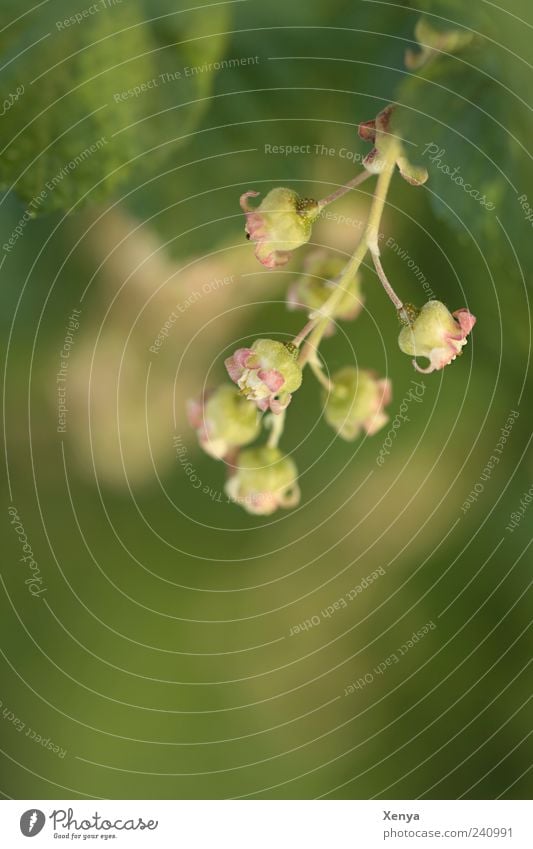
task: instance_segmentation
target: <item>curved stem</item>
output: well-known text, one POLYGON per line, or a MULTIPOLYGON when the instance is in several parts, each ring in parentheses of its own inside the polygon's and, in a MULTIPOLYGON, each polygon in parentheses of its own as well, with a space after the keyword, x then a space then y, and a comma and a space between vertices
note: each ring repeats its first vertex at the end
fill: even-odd
POLYGON ((398 311, 402 313, 404 312, 403 304, 402 302, 395 292, 387 278, 379 257, 380 256, 372 252, 372 257, 377 274, 388 296, 398 311))
POLYGON ((317 319, 310 319, 300 332, 292 341, 293 345, 298 348, 309 334, 313 330, 317 323, 317 319))
POLYGON ((360 185, 373 175, 365 169, 350 181, 317 203, 321 209, 337 200, 353 189, 360 185))

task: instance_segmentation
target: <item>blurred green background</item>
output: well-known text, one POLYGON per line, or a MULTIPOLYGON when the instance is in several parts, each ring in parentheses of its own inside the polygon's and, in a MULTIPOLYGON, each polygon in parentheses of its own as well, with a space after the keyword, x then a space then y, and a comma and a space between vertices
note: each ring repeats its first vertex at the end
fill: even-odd
MULTIPOLYGON (((526 203, 533 205, 529 46, 532 13, 525 0, 505 4, 452 2, 386 3, 357 0, 194 3, 195 12, 165 0, 101 4, 53 2, 35 9, 10 0, 2 3, 2 61, 0 315, 4 369, 5 479, 2 580, 1 791, 6 798, 458 798, 526 798, 531 794, 530 535, 532 511, 523 500, 532 482, 529 301, 532 234, 526 203), (466 305, 478 318, 464 356, 449 368, 426 377, 422 404, 412 403, 382 468, 375 462, 388 430, 350 444, 340 441, 322 419, 319 388, 310 374, 291 404, 282 446, 299 464, 303 497, 299 508, 263 519, 251 516, 223 499, 224 469, 199 451, 184 415, 184 400, 224 377, 223 357, 258 334, 290 339, 304 320, 284 307, 285 291, 302 269, 303 248, 280 273, 263 270, 244 238, 239 194, 287 184, 305 196, 324 196, 354 175, 367 150, 356 129, 391 101, 404 105, 404 136, 414 145, 438 144, 444 161, 495 204, 489 212, 426 158, 430 180, 418 190, 395 177, 383 221, 383 233, 400 247, 383 249, 383 263, 400 296, 421 306, 428 296, 408 260, 420 267, 433 293, 453 310, 466 305), (438 56, 416 79, 403 63, 422 10, 435 29, 465 28, 476 37, 457 56, 438 56), (32 598, 9 508, 16 508, 47 592, 32 598), (429 622, 436 626, 382 674, 372 672, 429 622), (321 613, 378 568, 379 578, 331 616, 321 613), (65 383, 56 382, 73 310, 80 310, 72 336, 65 383), (183 311, 156 355, 148 350, 178 303, 183 311), (512 411, 516 412, 497 465, 482 477, 512 411), (268 154, 265 145, 309 145, 310 153, 268 154), (64 432, 58 432, 58 386, 65 387, 67 412, 64 432), (192 484, 175 450, 180 436, 195 476, 192 484), (291 637, 292 627, 314 617, 320 623, 291 637), (345 687, 367 675, 367 683, 345 696, 345 687)), ((366 308, 322 347, 331 370, 353 361, 393 381, 392 419, 417 376, 397 345, 398 322, 370 266, 361 273, 366 308)), ((350 255, 373 191, 371 181, 346 197, 313 230, 312 244, 350 255)))

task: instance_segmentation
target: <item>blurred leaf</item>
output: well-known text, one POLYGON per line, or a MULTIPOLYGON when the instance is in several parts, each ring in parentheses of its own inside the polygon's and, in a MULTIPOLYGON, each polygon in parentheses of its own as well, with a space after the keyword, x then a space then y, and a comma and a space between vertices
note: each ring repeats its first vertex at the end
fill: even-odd
MULTIPOLYGON (((440 55, 428 62, 418 74, 407 77, 399 88, 397 100, 405 108, 399 111, 398 120, 399 131, 417 152, 431 174, 428 187, 432 192, 432 202, 436 213, 455 229, 464 233, 468 229, 480 243, 482 250, 489 256, 502 237, 498 220, 507 221, 517 214, 517 188, 523 183, 527 155, 526 140, 532 130, 531 111, 526 110, 515 93, 518 74, 516 64, 512 68, 504 52, 495 50, 489 38, 477 38, 456 56, 440 55)), ((458 6, 454 0, 447 2, 425 2, 424 7, 440 10, 451 18, 458 6)), ((484 22, 484 15, 477 8, 467 16, 472 24, 477 13, 484 22)), ((519 24, 515 21, 510 24, 511 31, 517 29, 519 24)))
MULTIPOLYGON (((222 52, 228 17, 227 7, 216 8, 207 17, 204 11, 182 14, 165 1, 147 3, 145 10, 140 4, 124 3, 100 9, 97 13, 84 17, 85 2, 67 3, 63 0, 51 10, 46 6, 7 27, 3 38, 3 98, 23 87, 23 95, 5 112, 1 130, 0 185, 14 188, 36 214, 71 207, 89 192, 92 202, 106 196, 132 172, 138 175, 138 160, 132 170, 130 160, 140 158, 145 171, 153 167, 158 158, 142 155, 156 145, 165 153, 168 149, 167 142, 188 131, 202 113, 214 76, 204 71, 222 52), (179 111, 168 111, 189 102, 192 106, 179 111)), ((9 0, 6 18, 17 17, 17 5, 9 0)))

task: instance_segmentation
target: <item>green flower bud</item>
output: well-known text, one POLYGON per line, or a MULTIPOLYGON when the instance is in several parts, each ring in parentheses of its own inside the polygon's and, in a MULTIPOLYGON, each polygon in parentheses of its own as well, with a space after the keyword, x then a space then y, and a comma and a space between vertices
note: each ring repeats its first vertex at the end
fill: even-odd
POLYGON ((258 207, 254 208, 249 206, 248 197, 258 197, 259 192, 249 191, 241 195, 240 204, 246 215, 246 237, 256 243, 256 257, 266 268, 273 268, 285 265, 290 259, 291 251, 307 243, 311 235, 312 225, 320 212, 318 202, 312 199, 300 198, 298 194, 292 190, 281 187, 270 191, 258 207))
POLYGON ((403 352, 415 357, 423 357, 429 359, 429 365, 425 368, 420 367, 414 358, 413 363, 416 370, 423 373, 429 373, 435 370, 439 370, 462 354, 463 347, 467 342, 467 336, 475 325, 476 319, 467 309, 463 308, 451 313, 444 304, 436 300, 431 300, 424 305, 411 323, 400 331, 398 342, 400 348, 403 352))
POLYGON ((333 387, 329 394, 324 393, 324 416, 329 425, 334 428, 343 439, 352 442, 359 434, 363 428, 369 436, 375 433, 389 420, 383 408, 391 401, 392 395, 391 382, 387 379, 378 379, 372 371, 359 370, 348 365, 332 376, 333 387))
MULTIPOLYGON (((300 309, 305 310, 314 315, 318 315, 336 288, 335 280, 340 276, 346 264, 344 260, 320 249, 309 254, 304 263, 304 273, 289 289, 287 299, 289 309, 300 309)), ((361 310, 364 302, 360 287, 360 279, 358 275, 346 289, 332 316, 333 319, 350 320, 355 319, 361 310)), ((331 335, 334 331, 334 324, 332 321, 325 335, 331 335)))
POLYGON ((201 399, 189 401, 187 407, 189 422, 197 431, 199 443, 204 451, 217 459, 221 459, 228 455, 232 449, 248 444, 257 437, 260 431, 260 413, 254 405, 250 405, 237 389, 230 385, 223 385, 201 399))
POLYGON ((470 44, 474 37, 475 33, 457 28, 444 30, 434 28, 428 19, 423 16, 416 22, 414 33, 421 51, 417 53, 408 48, 405 54, 405 65, 410 70, 418 70, 435 57, 441 54, 451 54, 459 52, 470 44))
POLYGON ((279 413, 288 406, 292 397, 291 393, 300 387, 302 380, 302 369, 297 360, 298 351, 293 345, 267 339, 259 339, 254 342, 251 348, 240 348, 224 362, 230 378, 239 386, 243 395, 250 400, 255 402, 260 410, 265 411, 269 409, 275 413, 279 413))
POLYGON ((228 497, 242 506, 247 512, 258 515, 270 515, 280 508, 296 507, 300 499, 300 491, 298 485, 298 474, 296 466, 292 459, 286 456, 277 448, 264 446, 241 451, 237 457, 236 468, 226 485, 225 490, 228 497))

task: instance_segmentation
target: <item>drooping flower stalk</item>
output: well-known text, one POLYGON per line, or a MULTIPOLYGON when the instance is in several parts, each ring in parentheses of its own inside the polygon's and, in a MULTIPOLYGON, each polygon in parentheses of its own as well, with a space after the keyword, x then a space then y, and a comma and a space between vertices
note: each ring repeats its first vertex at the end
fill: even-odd
POLYGON ((341 198, 350 191, 360 185, 373 175, 366 170, 363 170, 350 181, 345 184, 323 199, 318 202, 319 209, 322 209, 341 198))
POLYGON ((303 365, 309 361, 311 354, 309 349, 317 351, 330 319, 343 295, 346 288, 351 283, 368 251, 379 256, 379 231, 380 225, 397 155, 396 145, 390 145, 387 151, 386 161, 379 175, 373 197, 372 203, 363 234, 357 246, 353 255, 347 264, 337 283, 335 290, 321 311, 322 318, 312 332, 300 357, 300 364, 303 365))
POLYGON ((271 189, 258 206, 251 207, 248 199, 259 194, 249 190, 240 199, 246 218, 246 236, 253 242, 257 259, 269 270, 289 263, 292 251, 308 244, 321 211, 375 174, 377 179, 368 216, 360 239, 344 268, 340 253, 330 253, 316 248, 306 256, 301 275, 294 280, 287 293, 288 309, 305 311, 308 320, 290 343, 261 337, 248 348, 239 348, 224 362, 234 386, 225 386, 189 404, 190 423, 196 428, 201 447, 214 457, 224 461, 230 474, 225 489, 229 498, 242 506, 250 514, 268 516, 280 508, 295 507, 299 502, 298 470, 293 460, 279 449, 291 396, 300 386, 306 364, 322 387, 323 420, 343 439, 352 440, 365 433, 370 437, 388 422, 386 408, 392 397, 391 379, 379 376, 374 370, 347 365, 328 375, 318 351, 324 338, 333 334, 339 321, 354 321, 364 305, 359 270, 369 252, 378 278, 397 312, 403 326, 398 338, 399 349, 413 357, 413 367, 425 374, 441 369, 460 356, 477 319, 464 307, 452 313, 442 302, 431 300, 420 309, 401 300, 388 279, 380 259, 381 222, 394 169, 410 184, 419 187, 429 178, 426 169, 408 161, 404 140, 393 132, 394 106, 388 106, 373 120, 359 124, 359 136, 374 145, 363 161, 364 171, 320 201, 301 197, 293 190, 283 187, 271 189), (250 447, 263 425, 269 430, 265 444, 250 447), (422 366, 418 358, 428 359, 429 365, 422 366))
POLYGON ((372 253, 372 259, 378 276, 387 294, 401 316, 405 317, 404 307, 402 302, 395 292, 386 275, 381 262, 379 254, 372 253))

